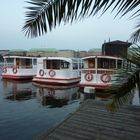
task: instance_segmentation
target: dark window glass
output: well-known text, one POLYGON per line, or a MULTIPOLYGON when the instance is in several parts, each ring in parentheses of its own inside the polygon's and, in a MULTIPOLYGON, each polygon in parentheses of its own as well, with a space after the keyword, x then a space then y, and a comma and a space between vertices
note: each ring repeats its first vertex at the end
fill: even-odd
POLYGON ((117 67, 118 69, 122 68, 122 60, 118 60, 117 63, 117 67))

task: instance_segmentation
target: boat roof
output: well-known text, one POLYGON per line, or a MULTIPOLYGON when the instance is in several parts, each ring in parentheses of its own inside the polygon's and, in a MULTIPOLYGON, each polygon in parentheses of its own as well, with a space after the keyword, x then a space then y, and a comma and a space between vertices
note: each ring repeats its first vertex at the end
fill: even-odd
POLYGON ((83 57, 82 60, 84 60, 94 58, 102 58, 115 59, 121 59, 122 61, 122 58, 113 56, 109 56, 101 55, 94 55, 96 56, 91 56, 83 57))
POLYGON ((41 57, 38 59, 46 60, 44 59, 49 60, 63 60, 69 62, 75 61, 82 60, 81 58, 74 58, 60 57, 41 57))
POLYGON ((38 58, 36 57, 24 56, 3 56, 3 58, 22 58, 27 59, 38 58))

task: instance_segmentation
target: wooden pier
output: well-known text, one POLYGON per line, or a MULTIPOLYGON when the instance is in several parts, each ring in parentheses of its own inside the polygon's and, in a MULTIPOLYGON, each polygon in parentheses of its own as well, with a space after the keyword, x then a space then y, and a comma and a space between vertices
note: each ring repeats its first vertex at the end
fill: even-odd
POLYGON ((118 112, 114 112, 114 113, 107 110, 104 102, 97 101, 89 99, 82 104, 81 105, 77 111, 70 115, 60 124, 56 127, 40 137, 38 138, 41 140, 140 140, 140 106, 130 106, 132 105, 122 107, 118 112))

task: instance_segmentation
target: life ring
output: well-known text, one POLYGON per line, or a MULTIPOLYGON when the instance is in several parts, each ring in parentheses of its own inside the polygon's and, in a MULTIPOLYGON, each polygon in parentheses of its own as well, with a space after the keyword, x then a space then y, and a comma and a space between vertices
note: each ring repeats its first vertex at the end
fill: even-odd
POLYGON ((3 74, 4 73, 7 73, 7 67, 5 65, 2 69, 3 74))
POLYGON ((54 77, 56 74, 54 70, 50 70, 49 73, 50 77, 54 77))
POLYGON ((85 76, 85 80, 88 81, 92 81, 93 79, 93 74, 91 73, 86 73, 85 76))
POLYGON ((40 69, 39 74, 40 76, 44 76, 44 70, 42 69, 40 69))
POLYGON ((105 83, 109 83, 111 80, 111 76, 108 74, 105 73, 101 75, 101 81, 105 83))
POLYGON ((17 72, 17 68, 15 67, 14 66, 12 70, 15 75, 17 72))

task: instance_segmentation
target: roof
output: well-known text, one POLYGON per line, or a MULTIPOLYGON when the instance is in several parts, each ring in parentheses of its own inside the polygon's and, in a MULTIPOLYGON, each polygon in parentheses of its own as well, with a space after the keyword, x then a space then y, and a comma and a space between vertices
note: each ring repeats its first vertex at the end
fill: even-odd
POLYGON ((3 56, 3 58, 20 58, 29 59, 36 58, 38 57, 34 57, 22 56, 3 56))
POLYGON ((127 41, 126 42, 118 40, 114 40, 116 41, 105 42, 104 44, 126 44, 130 45, 133 44, 127 41))
POLYGON ((42 60, 46 60, 44 59, 49 60, 62 60, 66 61, 70 63, 73 61, 78 61, 82 59, 80 58, 74 58, 60 57, 41 57, 37 59, 42 60))
POLYGON ((119 57, 110 56, 98 55, 93 55, 91 56, 83 57, 82 59, 84 60, 94 58, 102 58, 115 59, 123 59, 119 57))

